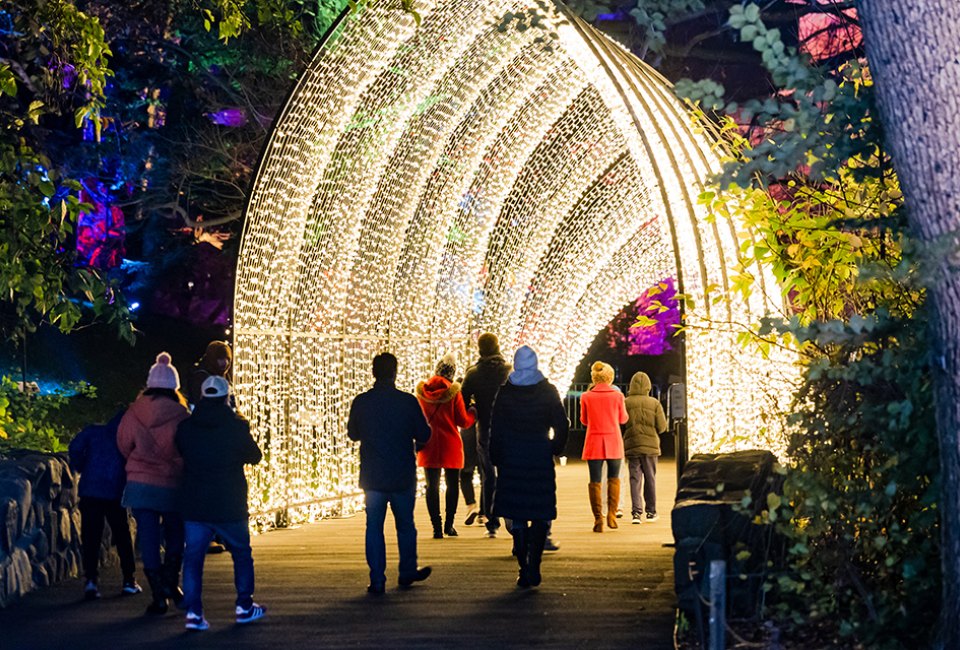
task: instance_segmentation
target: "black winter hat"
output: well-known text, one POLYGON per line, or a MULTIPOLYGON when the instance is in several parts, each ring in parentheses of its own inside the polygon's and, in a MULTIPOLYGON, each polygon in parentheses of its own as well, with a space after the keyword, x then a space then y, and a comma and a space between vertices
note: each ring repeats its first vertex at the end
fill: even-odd
POLYGON ((500 349, 498 337, 494 334, 489 332, 485 332, 478 337, 478 348, 480 356, 485 357, 500 354, 500 349))

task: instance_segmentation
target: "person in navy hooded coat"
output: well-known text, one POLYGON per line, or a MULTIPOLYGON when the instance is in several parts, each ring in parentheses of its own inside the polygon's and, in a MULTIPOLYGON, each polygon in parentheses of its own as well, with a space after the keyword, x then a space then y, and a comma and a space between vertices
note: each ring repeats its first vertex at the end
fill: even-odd
POLYGON ((120 503, 126 482, 125 460, 117 446, 117 429, 126 409, 120 409, 107 424, 93 424, 80 431, 69 444, 70 467, 81 475, 78 492, 80 497, 82 561, 86 580, 84 590, 85 599, 92 600, 100 597, 98 583, 100 554, 105 521, 110 525, 112 539, 118 551, 123 579, 121 593, 127 595, 139 594, 142 590, 135 578, 135 562, 127 511, 120 503))
POLYGON ((493 403, 490 433, 490 454, 497 471, 497 485, 493 505, 493 515, 511 520, 511 533, 514 538, 514 552, 519 565, 518 586, 525 588, 539 585, 541 581, 540 564, 551 523, 557 516, 554 456, 563 452, 567 439, 569 424, 558 390, 539 371, 536 353, 529 346, 521 346, 515 353, 513 369, 506 382, 499 390, 493 403))

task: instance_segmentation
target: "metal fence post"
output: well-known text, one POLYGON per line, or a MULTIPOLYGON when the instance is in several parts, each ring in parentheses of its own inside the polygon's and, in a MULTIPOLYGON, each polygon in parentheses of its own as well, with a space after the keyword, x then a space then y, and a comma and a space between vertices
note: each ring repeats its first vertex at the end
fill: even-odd
POLYGON ((725 650, 725 605, 726 571, 725 560, 713 560, 710 562, 709 575, 709 650, 725 650))

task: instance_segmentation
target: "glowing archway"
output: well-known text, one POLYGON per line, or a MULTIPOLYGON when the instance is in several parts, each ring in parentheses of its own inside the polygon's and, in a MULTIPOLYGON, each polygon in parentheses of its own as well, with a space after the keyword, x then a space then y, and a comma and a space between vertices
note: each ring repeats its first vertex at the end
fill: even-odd
MULTIPOLYGON (((260 168, 249 205, 237 279, 235 318, 235 379, 238 398, 268 457, 252 479, 252 509, 263 512, 343 494, 355 489, 356 457, 343 431, 349 400, 370 385, 369 361, 376 352, 390 349, 401 359, 400 385, 409 387, 428 374, 442 351, 457 349, 463 362, 475 356, 470 337, 483 330, 498 332, 507 354, 524 342, 538 349, 545 371, 563 391, 594 336, 622 306, 664 276, 674 276, 695 305, 687 311, 688 404, 691 450, 728 448, 736 433, 750 437, 762 427, 769 404, 761 396, 769 362, 736 345, 734 333, 697 326, 709 320, 750 322, 769 311, 763 289, 750 305, 713 301, 729 292, 727 270, 734 267, 742 232, 734 220, 707 221, 698 200, 704 178, 718 169, 718 160, 662 77, 554 1, 420 0, 420 27, 389 0, 343 16, 304 74, 279 119, 260 168)), ((771 277, 758 268, 756 278, 773 286, 771 277)))

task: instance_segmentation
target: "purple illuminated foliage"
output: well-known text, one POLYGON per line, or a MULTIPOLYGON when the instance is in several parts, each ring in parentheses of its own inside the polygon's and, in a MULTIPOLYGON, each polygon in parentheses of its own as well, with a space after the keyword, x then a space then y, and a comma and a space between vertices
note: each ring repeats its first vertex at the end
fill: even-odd
POLYGON ((80 212, 76 232, 76 245, 78 256, 77 264, 102 269, 113 269, 121 264, 124 252, 125 221, 122 210, 116 205, 108 189, 96 178, 88 178, 81 183, 80 201, 91 206, 90 210, 80 212))
POLYGON ((674 278, 666 278, 656 285, 646 290, 637 300, 622 311, 608 326, 608 345, 629 355, 661 355, 673 350, 670 340, 675 334, 680 324, 680 314, 674 278), (641 323, 637 324, 639 318, 641 323))
POLYGON ((215 112, 205 113, 210 121, 217 125, 231 127, 241 127, 246 125, 248 121, 247 115, 243 109, 237 108, 228 108, 215 112))

